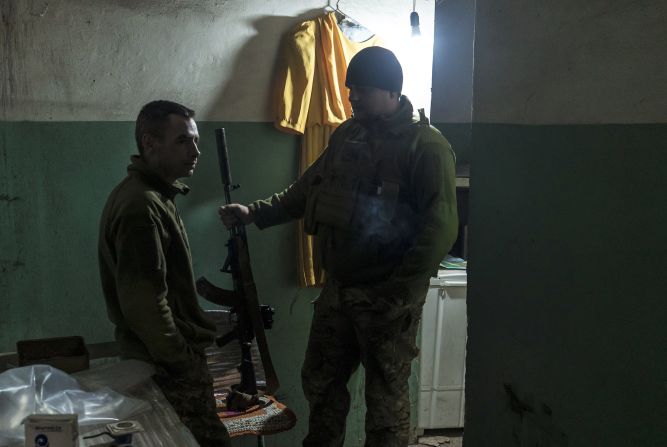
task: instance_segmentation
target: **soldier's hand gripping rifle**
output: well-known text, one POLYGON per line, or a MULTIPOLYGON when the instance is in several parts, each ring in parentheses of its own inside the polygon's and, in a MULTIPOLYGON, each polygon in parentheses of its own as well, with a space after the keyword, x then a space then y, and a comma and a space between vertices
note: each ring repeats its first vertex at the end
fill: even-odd
MULTIPOLYGON (((233 391, 255 396, 258 392, 256 378, 252 360, 251 350, 252 340, 255 338, 266 378, 266 393, 273 394, 280 385, 274 369, 268 347, 264 330, 271 328, 273 309, 264 305, 260 306, 252 273, 244 223, 237 223, 229 231, 229 239, 227 243, 227 258, 221 271, 231 274, 233 279, 233 291, 217 288, 203 277, 198 279, 196 284, 198 293, 210 302, 223 306, 231 307, 231 312, 236 315, 236 324, 234 329, 216 340, 217 346, 222 346, 235 339, 240 343, 242 358, 239 368, 241 375, 241 383, 233 387, 233 391)), ((220 168, 226 204, 232 203, 230 192, 240 186, 232 183, 224 128, 215 129, 220 168)))

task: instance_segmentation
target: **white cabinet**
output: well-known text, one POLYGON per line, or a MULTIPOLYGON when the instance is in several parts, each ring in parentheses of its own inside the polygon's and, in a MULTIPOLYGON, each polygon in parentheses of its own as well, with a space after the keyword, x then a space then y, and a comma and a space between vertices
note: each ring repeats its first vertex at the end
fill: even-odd
POLYGON ((418 405, 418 428, 423 429, 463 427, 464 417, 465 352, 467 332, 466 296, 467 286, 467 276, 464 270, 440 270, 438 278, 432 278, 423 311, 421 328, 419 392, 418 405))

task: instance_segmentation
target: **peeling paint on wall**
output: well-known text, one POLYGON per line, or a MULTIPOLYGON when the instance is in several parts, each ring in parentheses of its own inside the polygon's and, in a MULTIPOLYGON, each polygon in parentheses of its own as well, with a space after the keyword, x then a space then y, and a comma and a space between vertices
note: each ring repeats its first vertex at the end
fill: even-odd
POLYGON ((177 15, 187 11, 198 15, 213 16, 220 15, 229 0, 173 0, 169 1, 155 0, 144 2, 138 2, 135 0, 108 0, 105 2, 115 7, 124 8, 135 11, 143 11, 150 15, 164 14, 171 15, 177 15))
POLYGON ((0 65, 0 80, 1 84, 0 93, 0 106, 2 110, 2 119, 4 120, 8 110, 12 104, 12 98, 15 82, 14 67, 16 51, 13 38, 16 21, 16 11, 15 2, 11 0, 4 2, 0 2, 0 20, 2 40, 2 62, 0 65))
POLYGON ((509 410, 515 415, 514 420, 515 420, 512 435, 516 447, 566 447, 569 445, 568 438, 553 422, 553 411, 547 404, 543 403, 535 404, 532 396, 525 396, 519 397, 514 387, 508 383, 503 383, 505 392, 508 397, 509 410))
MULTIPOLYGON (((164 15, 176 17, 186 11, 197 15, 214 16, 221 15, 230 0, 151 0, 147 1, 125 0, 97 0, 97 4, 105 4, 110 8, 120 8, 136 12, 150 16, 164 15)), ((69 3, 75 3, 88 4, 90 0, 74 0, 69 3)))
POLYGON ((0 63, 0 118, 4 120, 11 115, 13 108, 24 98, 28 96, 28 77, 25 64, 26 54, 32 50, 28 45, 34 29, 34 23, 38 23, 45 17, 49 7, 48 2, 41 0, 22 1, 18 0, 1 0, 0 5, 0 59, 3 63, 0 63))
POLYGON ((30 14, 31 16, 43 18, 48 11, 49 7, 49 3, 46 1, 32 1, 31 3, 30 14))
POLYGON ((16 270, 27 265, 23 261, 17 258, 15 260, 1 259, 0 260, 0 271, 4 273, 9 270, 16 270))
POLYGON ((11 197, 7 194, 0 194, 0 202, 12 202, 21 199, 18 197, 11 197))

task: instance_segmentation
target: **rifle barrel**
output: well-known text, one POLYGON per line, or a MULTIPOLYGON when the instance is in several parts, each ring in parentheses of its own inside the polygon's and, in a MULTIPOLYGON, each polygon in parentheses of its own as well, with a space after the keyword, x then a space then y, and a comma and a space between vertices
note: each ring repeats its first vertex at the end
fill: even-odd
POLYGON ((224 188, 226 204, 231 204, 231 197, 230 193, 232 185, 231 173, 229 163, 229 158, 227 148, 225 130, 224 128, 217 128, 215 131, 218 154, 219 166, 221 174, 221 177, 224 188))

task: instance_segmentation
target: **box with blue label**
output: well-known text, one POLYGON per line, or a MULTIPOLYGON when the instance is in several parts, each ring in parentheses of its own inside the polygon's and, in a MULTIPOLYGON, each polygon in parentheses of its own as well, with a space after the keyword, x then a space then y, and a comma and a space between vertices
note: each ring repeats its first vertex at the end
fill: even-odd
POLYGON ((25 431, 25 447, 76 447, 78 443, 78 416, 75 414, 43 415, 37 414, 28 416, 24 421, 25 431))

